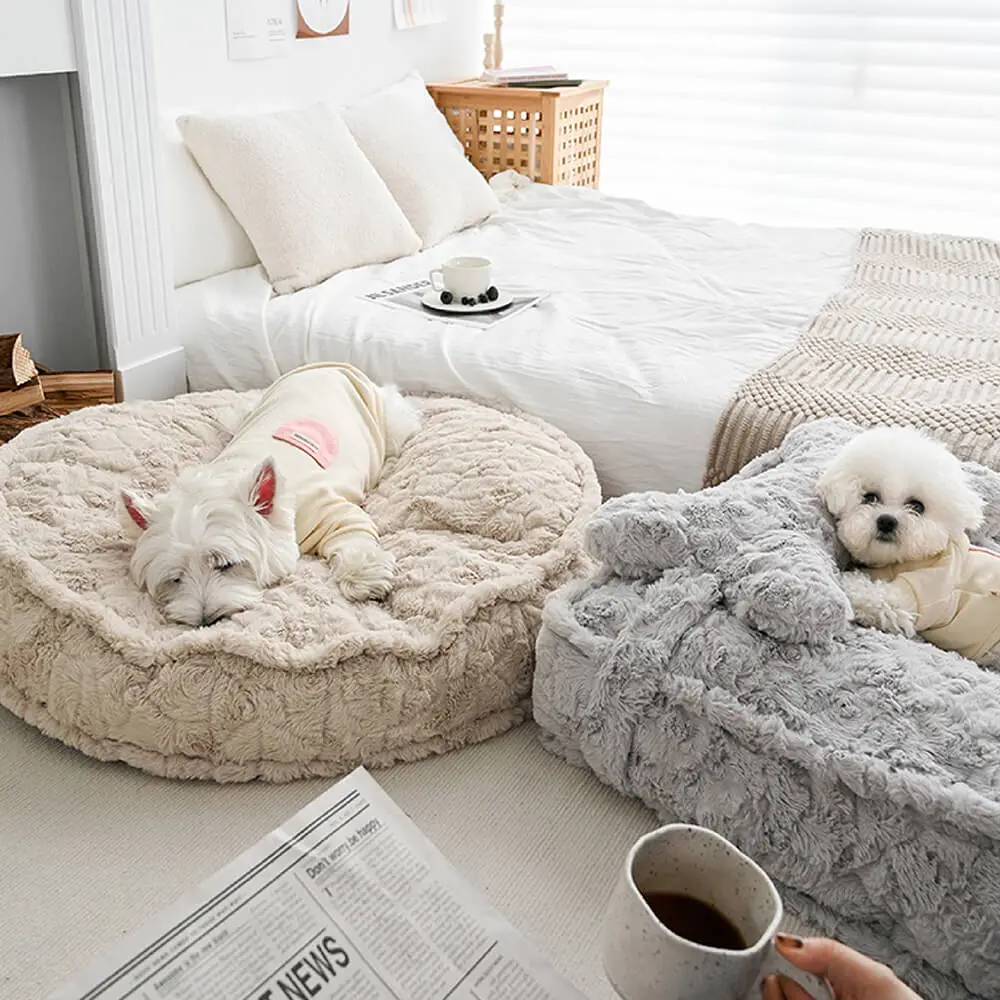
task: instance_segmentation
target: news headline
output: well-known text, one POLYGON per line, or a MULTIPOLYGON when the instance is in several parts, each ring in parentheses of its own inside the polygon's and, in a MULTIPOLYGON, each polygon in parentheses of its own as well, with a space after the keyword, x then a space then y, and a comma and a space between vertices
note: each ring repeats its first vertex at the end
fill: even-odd
POLYGON ((341 860, 354 849, 359 846, 382 828, 383 824, 378 818, 373 818, 358 829, 334 849, 307 866, 305 870, 308 877, 313 881, 341 860))
POLYGON ((336 978, 351 966, 351 956, 332 934, 326 932, 320 940, 295 960, 263 990, 255 995, 255 1000, 314 1000, 322 994, 329 996, 332 992, 324 988, 336 985, 336 978))

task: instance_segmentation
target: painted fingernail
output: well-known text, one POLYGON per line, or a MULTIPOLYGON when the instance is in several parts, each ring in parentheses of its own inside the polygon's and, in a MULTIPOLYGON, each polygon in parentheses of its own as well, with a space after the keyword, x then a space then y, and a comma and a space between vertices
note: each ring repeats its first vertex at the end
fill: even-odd
POLYGON ((778 943, 787 948, 795 950, 802 948, 804 943, 802 939, 796 936, 778 933, 775 937, 778 943))

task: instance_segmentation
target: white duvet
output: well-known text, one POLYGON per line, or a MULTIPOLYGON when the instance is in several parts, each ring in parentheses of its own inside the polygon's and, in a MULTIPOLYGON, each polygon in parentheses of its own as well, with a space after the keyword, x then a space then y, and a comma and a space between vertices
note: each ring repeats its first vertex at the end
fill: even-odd
POLYGON ((231 272, 177 290, 191 390, 262 387, 282 373, 309 361, 350 361, 380 383, 393 382, 408 391, 462 394, 512 405, 551 421, 580 443, 594 461, 606 495, 645 489, 698 489, 716 420, 739 381, 786 349, 847 274, 855 231, 776 228, 674 216, 638 202, 611 198, 589 190, 531 185, 506 192, 502 214, 415 256, 342 273, 313 288, 275 298, 259 267, 231 272), (491 257, 497 286, 534 288, 551 293, 542 304, 480 332, 430 314, 424 317, 360 299, 363 293, 425 277, 430 268, 459 253, 491 257))

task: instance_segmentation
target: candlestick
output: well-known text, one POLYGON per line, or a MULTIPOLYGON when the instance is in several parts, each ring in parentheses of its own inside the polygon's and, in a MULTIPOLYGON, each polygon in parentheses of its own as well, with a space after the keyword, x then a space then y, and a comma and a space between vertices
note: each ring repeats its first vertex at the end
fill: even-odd
POLYGON ((493 58, 493 69, 502 69, 503 55, 502 32, 504 13, 504 2, 496 2, 494 5, 494 35, 493 58))

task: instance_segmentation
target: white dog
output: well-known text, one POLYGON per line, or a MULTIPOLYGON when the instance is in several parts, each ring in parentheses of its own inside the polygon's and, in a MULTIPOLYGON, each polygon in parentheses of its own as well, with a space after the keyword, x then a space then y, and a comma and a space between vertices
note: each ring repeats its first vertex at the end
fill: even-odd
POLYGON ((982 524, 983 502, 968 481, 959 460, 944 446, 913 428, 887 427, 866 431, 849 442, 818 482, 820 494, 836 521, 837 535, 856 567, 842 578, 858 624, 911 636, 919 632, 926 640, 990 666, 1000 665, 1000 554, 970 545, 967 533, 982 524))
POLYGON ((393 387, 379 388, 358 370, 343 364, 317 364, 288 373, 270 387, 218 457, 209 464, 182 471, 170 491, 149 499, 129 490, 122 493, 123 522, 137 543, 130 563, 133 580, 148 591, 170 620, 193 626, 208 625, 255 605, 266 589, 292 572, 300 555, 317 554, 331 562, 334 579, 348 599, 360 601, 385 597, 391 588, 394 570, 393 557, 380 546, 376 526, 359 505, 380 476, 385 459, 398 454, 404 442, 420 427, 418 415, 393 387))

